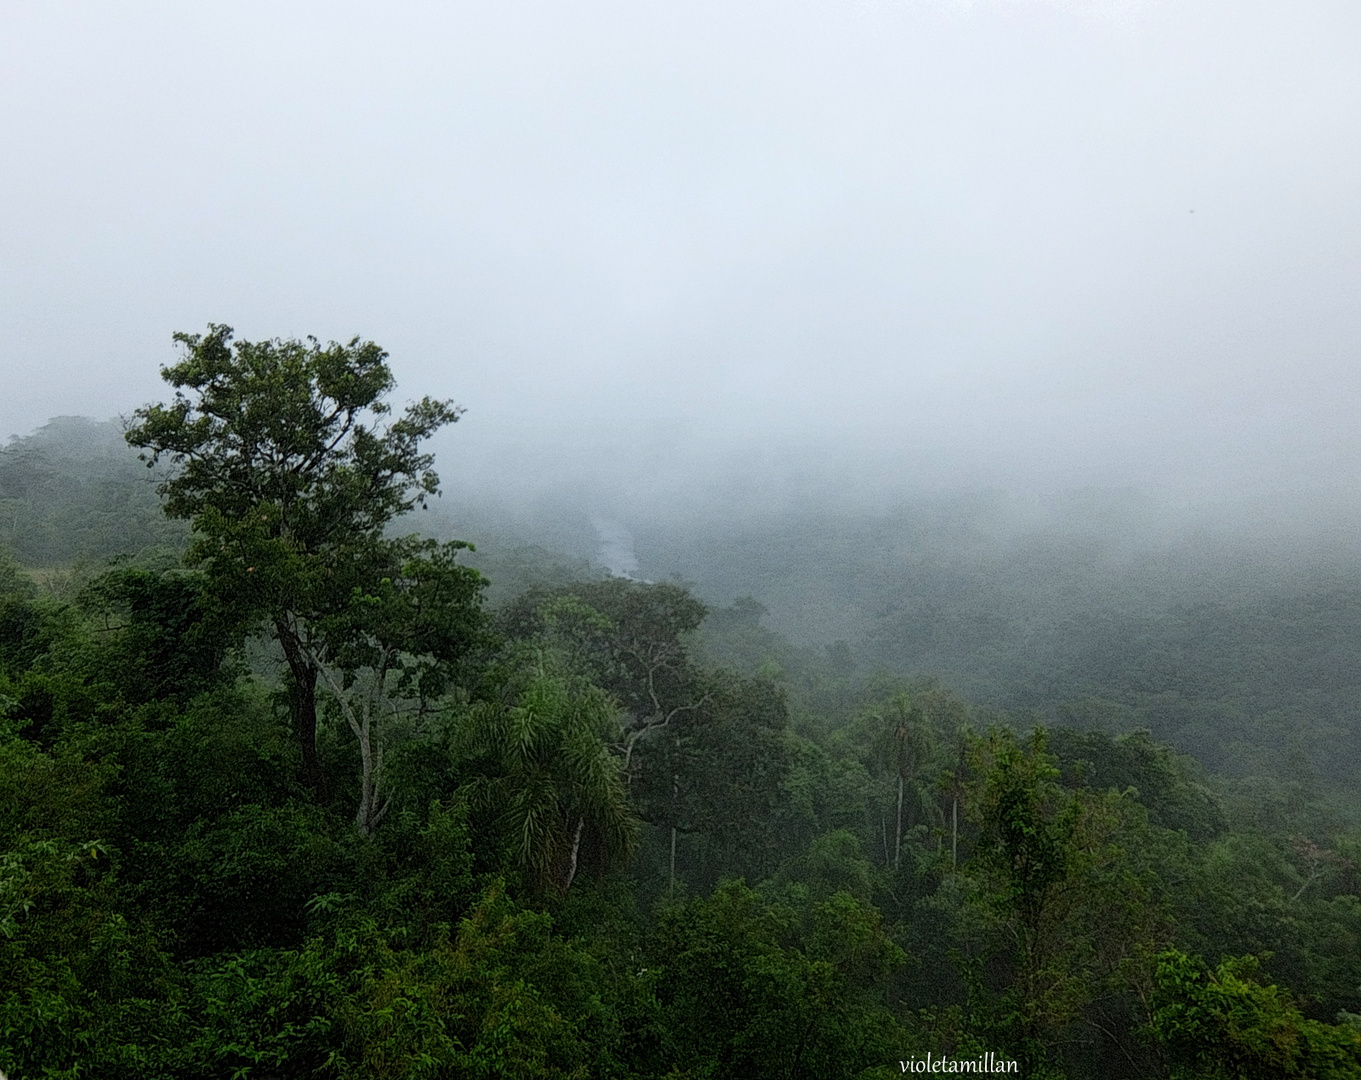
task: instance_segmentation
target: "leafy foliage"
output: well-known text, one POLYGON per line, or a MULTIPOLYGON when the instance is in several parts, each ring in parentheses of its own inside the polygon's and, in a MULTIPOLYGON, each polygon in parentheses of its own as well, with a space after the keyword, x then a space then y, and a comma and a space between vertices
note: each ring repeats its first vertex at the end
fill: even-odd
MULTIPOLYGON (((216 606, 243 626, 269 624, 289 663, 291 710, 307 781, 323 802, 330 796, 329 783, 316 749, 316 685, 328 654, 353 644, 354 603, 371 608, 374 590, 400 576, 411 547, 385 537, 388 524, 438 491, 432 456, 419 452, 422 440, 460 415, 450 403, 423 398, 390 423, 386 396, 394 386, 386 354, 373 342, 321 345, 316 341, 234 341, 231 328, 214 324, 205 335, 176 334, 186 356, 161 374, 177 390, 172 404, 141 408, 126 436, 129 443, 146 450, 149 467, 166 458, 174 471, 160 486, 168 516, 190 520, 194 530, 186 559, 201 569, 216 606)), ((464 589, 461 605, 448 604, 470 622, 476 617, 475 590, 464 589)), ((367 784, 359 815, 360 828, 368 828, 376 813, 367 784)), ((455 577, 448 547, 428 563, 455 577)), ((470 585, 479 578, 467 569, 462 575, 470 585)), ((370 763, 372 747, 364 743, 364 761, 370 763)))
POLYGON ((1347 1024, 1332 1026, 1305 1018, 1288 995, 1273 985, 1264 985, 1257 980, 1258 962, 1252 957, 1230 958, 1211 970, 1184 954, 1172 949, 1158 956, 1157 978, 1149 1029, 1168 1049, 1175 1061, 1172 1076, 1236 1080, 1261 1076, 1304 1077, 1331 1080, 1361 1076, 1361 1031, 1347 1024))
POLYGON ((859 645, 796 646, 768 627, 755 599, 712 611, 685 587, 581 575, 534 552, 482 560, 533 587, 505 590, 494 619, 482 612, 487 580, 467 565, 465 544, 391 535, 390 526, 437 488, 423 440, 458 411, 426 400, 393 419, 386 357, 372 343, 240 342, 213 326, 166 372, 176 399, 139 412, 131 439, 162 460, 169 510, 193 522, 188 568, 177 568, 130 497, 67 544, 56 533, 125 467, 57 451, 65 424, 0 451, 0 505, 19 561, 0 556, 0 1070, 14 1077, 132 1076, 154 1080, 399 1077, 887 1077, 909 1056, 1016 1057, 1029 1075, 1056 1077, 1344 1077, 1361 1075, 1361 843, 1340 762, 1316 769, 1306 754, 1227 780, 1159 740, 1168 733, 1220 762, 1230 742, 1286 747, 1283 724, 1308 721, 1307 736, 1351 729, 1327 697, 1345 690, 1319 645, 1350 612, 1346 592, 1263 610, 1186 605, 1127 621, 1060 620, 1033 589, 987 601, 974 580, 931 577, 885 599, 877 630, 859 645), (875 675, 864 660, 909 647, 976 666, 975 689, 1006 674, 1012 690, 967 703, 934 679, 875 675), (1318 716, 1277 676, 1238 676, 1227 658, 1238 640, 1253 664, 1277 646, 1318 676, 1318 716), (1001 645, 1021 594, 1038 606, 1029 632, 1047 683, 1001 645), (58 571, 50 563, 121 553, 110 565, 58 571), (1255 638, 1241 612, 1272 616, 1255 638))

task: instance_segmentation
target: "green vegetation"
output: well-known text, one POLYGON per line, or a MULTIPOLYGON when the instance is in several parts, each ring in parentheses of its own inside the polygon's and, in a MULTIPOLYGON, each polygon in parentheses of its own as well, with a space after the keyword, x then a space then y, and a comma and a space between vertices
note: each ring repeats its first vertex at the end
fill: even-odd
POLYGON ((887 626, 938 645, 969 604, 940 602, 937 619, 895 611, 851 645, 794 644, 767 626, 755 599, 710 608, 686 586, 610 579, 531 546, 489 552, 399 534, 407 512, 438 485, 422 441, 457 412, 429 400, 390 420, 387 357, 371 343, 239 342, 215 326, 164 374, 183 396, 140 411, 127 439, 158 457, 166 509, 191 532, 164 523, 142 470, 104 445, 99 426, 62 421, 0 451, 8 552, 0 558, 0 1067, 11 1079, 116 1076, 162 1080, 389 1077, 864 1078, 896 1076, 907 1058, 1016 1059, 1025 1077, 1361 1077, 1361 841, 1351 760, 1320 767, 1328 740, 1355 738, 1349 711, 1331 709, 1349 682, 1321 677, 1355 646, 1346 591, 1246 592, 1219 608, 1196 602, 1096 632, 1100 612, 1053 603, 1031 629, 1049 678, 1041 694, 991 629, 940 669, 986 653, 994 690, 969 701, 892 657, 887 626), (1241 747, 1227 778, 1142 730, 1191 702, 1207 747, 1241 747), (1320 675, 1314 713, 1299 688, 1256 671, 1269 647, 1320 675), (1171 677, 1201 662, 1196 681, 1171 677))

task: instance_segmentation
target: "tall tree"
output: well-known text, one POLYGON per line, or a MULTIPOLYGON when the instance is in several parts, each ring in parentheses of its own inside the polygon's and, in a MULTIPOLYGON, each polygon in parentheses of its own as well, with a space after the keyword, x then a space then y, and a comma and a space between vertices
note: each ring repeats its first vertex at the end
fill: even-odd
POLYGON ((616 749, 625 778, 631 781, 635 772, 635 752, 640 742, 701 710, 713 697, 690 653, 689 639, 705 617, 707 608, 682 586, 615 580, 579 583, 556 590, 529 590, 503 612, 503 622, 512 637, 525 638, 548 632, 574 665, 617 699, 625 713, 616 749))
POLYGON ((456 563, 459 551, 468 545, 410 538, 384 545, 394 560, 388 573, 352 593, 350 605, 317 627, 325 650, 311 649, 310 656, 324 685, 359 744, 361 770, 356 825, 361 833, 369 834, 385 816, 389 801, 382 797, 386 722, 404 714, 420 723, 444 693, 458 665, 486 641, 480 600, 485 581, 476 570, 456 563))
POLYGON ((179 363, 162 369, 162 376, 176 391, 172 402, 140 408, 125 437, 152 466, 165 459, 172 468, 160 487, 168 516, 190 520, 194 531, 186 559, 202 568, 214 597, 245 626, 264 623, 272 629, 288 662, 290 709, 306 780, 320 800, 328 798, 328 784, 316 746, 318 657, 324 650, 323 629, 393 563, 393 553, 383 534, 392 521, 438 491, 438 478, 420 444, 439 428, 458 419, 461 409, 425 396, 394 419, 386 399, 395 385, 384 350, 358 338, 344 344, 304 340, 234 341, 231 327, 210 324, 207 334, 175 334, 185 354, 179 363))
POLYGON ((875 727, 872 745, 873 764, 891 775, 894 783, 895 822, 891 856, 885 828, 884 844, 885 858, 895 869, 900 865, 904 821, 905 797, 912 801, 907 810, 925 814, 934 808, 926 792, 924 781, 936 755, 933 735, 921 705, 905 693, 899 692, 869 711, 867 718, 875 727))
POLYGON ((1133 1059, 1133 1050, 1093 1006, 1099 1001, 1126 1001, 1143 959, 1154 953, 1168 929, 1147 869, 1130 858, 1124 845, 1136 837, 1141 812, 1128 792, 1069 791, 1057 782, 1060 774, 1047 750, 1043 728, 1023 740, 1007 729, 998 728, 971 742, 968 814, 978 833, 971 858, 963 871, 977 911, 998 938, 985 966, 992 979, 1007 973, 992 1006, 991 1027, 1028 1070, 1041 1073, 1079 1033, 1097 1032, 1115 1052, 1133 1059))
POLYGON ((629 807, 623 782, 607 743, 618 725, 617 708, 606 692, 558 668, 549 653, 530 646, 519 651, 519 673, 506 685, 504 699, 476 702, 463 713, 455 733, 455 751, 471 778, 468 787, 476 813, 485 815, 502 837, 509 857, 535 891, 567 894, 584 860, 599 870, 627 857, 633 849, 637 823, 629 807))

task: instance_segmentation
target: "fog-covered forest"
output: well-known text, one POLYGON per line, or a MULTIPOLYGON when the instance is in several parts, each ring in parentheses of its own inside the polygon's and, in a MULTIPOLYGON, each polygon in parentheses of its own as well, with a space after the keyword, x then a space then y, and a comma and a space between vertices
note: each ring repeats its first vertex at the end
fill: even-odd
POLYGON ((568 516, 513 537, 494 509, 438 500, 440 466, 423 444, 459 412, 430 398, 393 412, 386 355, 369 343, 243 342, 217 327, 184 337, 166 398, 119 423, 62 417, 0 449, 0 1070, 22 1077, 890 1077, 924 1061, 1053 1077, 1361 1077, 1361 804, 1355 676, 1361 568, 1333 549, 1282 551, 1205 533, 1155 537, 1136 528, 1147 507, 1120 493, 1075 514, 1017 523, 993 497, 923 500, 877 514, 772 518, 649 532, 568 516))
POLYGON ((1353 0, 312 0, 292 1, 0 3, 0 1080, 827 1080, 984 1071, 1058 1080, 1361 1079, 1361 142, 1361 6, 1353 0))

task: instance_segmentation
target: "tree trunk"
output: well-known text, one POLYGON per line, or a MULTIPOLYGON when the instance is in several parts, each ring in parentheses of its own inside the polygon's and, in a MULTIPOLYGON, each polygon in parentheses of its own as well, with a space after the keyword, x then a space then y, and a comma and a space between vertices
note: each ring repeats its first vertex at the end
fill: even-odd
MULTIPOLYGON (((356 824, 361 835, 369 835, 381 822, 390 804, 390 799, 386 800, 379 807, 378 798, 382 782, 383 766, 383 746, 381 741, 375 742, 372 737, 371 720, 371 708, 366 707, 359 725, 351 724, 360 743, 361 757, 361 796, 356 815, 356 824)), ((575 862, 575 847, 572 855, 575 862)))
POLYGON ((301 752, 304 780, 317 802, 324 805, 330 802, 329 786, 316 745, 317 719, 316 686, 318 675, 316 667, 307 655, 293 630, 281 621, 276 621, 275 626, 277 636, 286 657, 291 677, 288 693, 293 731, 301 752))
POLYGON ((952 868, 957 870, 957 848, 958 826, 958 798, 956 797, 952 803, 952 868))
POLYGON ((900 860, 904 782, 901 773, 898 778, 897 795, 897 818, 893 862, 894 870, 898 868, 900 860))
MULTIPOLYGON (((675 881, 677 830, 675 824, 671 825, 670 846, 669 889, 670 894, 674 895, 675 881)), ((678 775, 673 774, 672 804, 673 815, 678 797, 678 775)))
POLYGON ((361 693, 357 684, 347 689, 342 680, 313 655, 312 662, 315 670, 325 682, 346 717, 348 724, 359 743, 361 758, 361 784, 360 799, 356 814, 356 825, 361 835, 370 835, 384 817, 390 804, 390 797, 379 807, 378 798, 382 784, 384 749, 380 734, 375 732, 375 712, 380 709, 386 678, 386 662, 373 672, 368 693, 361 693), (355 697, 359 699, 357 712, 355 697))
POLYGON ((564 894, 568 892, 577 872, 580 846, 584 825, 584 818, 579 818, 576 825, 570 850, 566 878, 562 890, 564 894))

